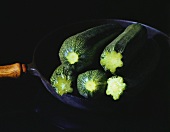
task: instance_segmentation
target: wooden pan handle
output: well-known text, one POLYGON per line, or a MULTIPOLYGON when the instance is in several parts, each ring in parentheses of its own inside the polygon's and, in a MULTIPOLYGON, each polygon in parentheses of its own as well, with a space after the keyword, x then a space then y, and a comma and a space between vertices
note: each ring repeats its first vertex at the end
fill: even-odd
POLYGON ((26 65, 25 64, 16 63, 8 65, 0 66, 0 78, 16 78, 20 77, 22 73, 25 73, 27 69, 26 70, 26 65))

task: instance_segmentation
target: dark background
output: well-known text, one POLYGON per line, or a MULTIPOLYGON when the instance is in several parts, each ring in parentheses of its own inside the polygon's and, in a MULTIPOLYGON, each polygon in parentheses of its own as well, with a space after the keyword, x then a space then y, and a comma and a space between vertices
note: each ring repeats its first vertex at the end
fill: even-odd
POLYGON ((117 18, 118 19, 123 19, 141 22, 142 23, 147 24, 160 30, 168 34, 170 33, 170 14, 169 16, 170 9, 168 8, 170 5, 169 3, 163 0, 158 2, 159 1, 146 1, 142 0, 136 1, 110 0, 96 1, 98 0, 84 1, 86 0, 72 1, 65 0, 59 1, 36 1, 32 0, 16 1, 7 1, 3 4, 1 4, 2 8, 1 14, 1 44, 4 47, 0 49, 1 59, 1 63, 3 62, 2 58, 10 58, 15 60, 21 59, 21 61, 29 61, 28 55, 32 55, 32 51, 33 51, 36 44, 41 38, 49 32, 65 24, 68 24, 77 21, 92 19, 110 18, 111 19, 117 18), (9 54, 13 52, 16 54, 9 54))
MULTIPOLYGON (((163 0, 159 1, 146 1, 142 0, 136 1, 110 0, 106 0, 100 1, 101 0, 81 1, 68 1, 64 0, 60 1, 46 1, 25 0, 21 1, 6 1, 1 4, 0 29, 1 34, 0 39, 0 65, 16 62, 29 63, 31 62, 34 49, 37 43, 43 36, 61 26, 78 21, 93 19, 115 19, 124 19, 128 20, 137 21, 149 25, 162 31, 167 34, 170 34, 170 3, 163 0)), ((40 122, 40 118, 35 115, 32 111, 36 104, 36 96, 40 87, 43 88, 42 84, 38 78, 28 75, 16 80, 11 79, 7 80, 0 80, 0 131, 10 131, 14 130, 21 131, 25 130, 26 131, 46 131, 40 122)), ((48 128, 52 126, 47 125, 47 129, 52 130, 48 128)), ((167 129, 166 123, 164 128, 167 129)))

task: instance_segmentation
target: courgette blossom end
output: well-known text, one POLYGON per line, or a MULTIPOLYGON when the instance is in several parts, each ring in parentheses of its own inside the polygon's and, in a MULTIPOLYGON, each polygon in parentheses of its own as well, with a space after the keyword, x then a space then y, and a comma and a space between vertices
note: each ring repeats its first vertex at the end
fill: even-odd
POLYGON ((73 88, 71 86, 72 81, 68 79, 64 76, 57 76, 53 84, 53 86, 58 94, 62 96, 64 94, 68 93, 72 93, 73 92, 73 88))
POLYGON ((114 74, 116 70, 117 67, 122 67, 123 66, 122 57, 123 57, 121 53, 114 51, 110 52, 106 51, 104 51, 103 55, 101 57, 100 63, 104 68, 106 70, 110 70, 111 73, 114 74))
POLYGON ((79 58, 78 54, 74 52, 69 52, 71 53, 68 53, 67 57, 66 57, 69 63, 72 64, 76 64, 74 63, 78 62, 79 58))

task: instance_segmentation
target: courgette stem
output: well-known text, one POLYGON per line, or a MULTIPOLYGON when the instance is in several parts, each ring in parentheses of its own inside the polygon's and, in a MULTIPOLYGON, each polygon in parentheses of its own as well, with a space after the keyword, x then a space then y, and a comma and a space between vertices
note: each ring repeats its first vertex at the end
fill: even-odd
POLYGON ((78 54, 74 52, 72 52, 68 53, 68 55, 66 57, 69 63, 72 64, 76 64, 74 63, 78 62, 79 58, 78 54))
POLYGON ((111 95, 112 96, 114 100, 118 100, 125 89, 126 87, 126 83, 124 83, 123 77, 119 76, 114 76, 110 77, 107 81, 107 86, 106 93, 107 95, 111 95))
POLYGON ((90 92, 94 92, 92 91, 96 90, 96 83, 95 82, 90 80, 91 81, 86 82, 85 86, 87 90, 89 90, 90 92))
POLYGON ((101 59, 100 63, 103 67, 104 64, 104 68, 105 70, 110 69, 111 74, 112 73, 115 73, 117 67, 122 67, 123 66, 122 57, 123 57, 121 53, 117 53, 116 51, 108 52, 106 50, 105 55, 106 56, 102 59, 101 59))

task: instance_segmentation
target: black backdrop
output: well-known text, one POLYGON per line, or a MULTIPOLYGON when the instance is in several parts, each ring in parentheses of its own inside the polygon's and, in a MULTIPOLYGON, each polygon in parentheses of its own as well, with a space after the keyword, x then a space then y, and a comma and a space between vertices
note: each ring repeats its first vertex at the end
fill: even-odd
POLYGON ((0 49, 1 63, 3 62, 2 58, 10 58, 15 60, 16 58, 25 61, 29 61, 27 55, 31 54, 36 44, 44 35, 58 27, 62 25, 77 21, 89 19, 114 18, 131 20, 136 21, 147 24, 156 28, 168 34, 170 33, 170 14, 169 16, 170 9, 168 8, 170 5, 169 3, 163 0, 158 2, 159 1, 145 1, 141 0, 137 1, 133 1, 113 0, 104 0, 99 1, 95 0, 87 1, 83 0, 75 1, 61 0, 63 1, 36 1, 32 0, 16 1, 6 1, 1 5, 2 6, 1 17, 1 44, 4 47, 0 49), (10 52, 14 52, 13 56, 12 58, 10 52), (21 56, 24 56, 24 60, 23 60, 21 56))
MULTIPOLYGON (((54 1, 46 1, 24 0, 22 1, 6 1, 0 5, 2 6, 0 21, 0 30, 1 34, 0 39, 0 65, 7 64, 14 62, 18 62, 27 63, 31 62, 34 49, 38 41, 45 35, 49 32, 53 31, 54 29, 63 25, 78 21, 86 20, 91 19, 100 19, 104 18, 115 19, 123 19, 136 21, 147 24, 160 30, 166 33, 166 34, 170 34, 170 14, 169 16, 170 8, 170 3, 163 0, 159 1, 145 1, 141 0, 137 1, 109 0, 93 0, 87 1, 83 0, 75 1, 58 0, 54 1)), ((20 129, 20 125, 24 125, 21 120, 32 122, 28 117, 29 115, 20 114, 25 118, 14 119, 17 117, 12 114, 5 116, 4 115, 9 112, 14 111, 22 111, 23 108, 32 108, 34 104, 34 96, 37 92, 37 89, 30 89, 30 87, 36 87, 36 82, 41 83, 39 79, 28 76, 17 80, 0 80, 0 115, 1 113, 0 131, 10 130, 10 125, 17 130, 27 130, 28 125, 23 126, 24 129, 20 129), (15 121, 17 124, 12 125, 15 121)))

